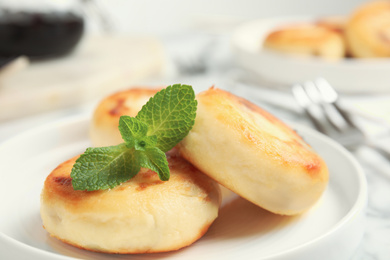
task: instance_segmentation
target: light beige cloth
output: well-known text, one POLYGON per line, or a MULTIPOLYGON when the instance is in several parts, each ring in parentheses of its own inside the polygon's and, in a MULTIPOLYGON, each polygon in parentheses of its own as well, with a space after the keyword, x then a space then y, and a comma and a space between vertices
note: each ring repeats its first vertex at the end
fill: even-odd
POLYGON ((164 54, 162 45, 157 39, 149 37, 107 36, 86 36, 76 50, 70 55, 55 59, 31 62, 29 66, 13 72, 0 79, 0 120, 9 119, 55 109, 68 107, 101 97, 119 89, 130 87, 136 80, 161 73, 164 63, 164 54))

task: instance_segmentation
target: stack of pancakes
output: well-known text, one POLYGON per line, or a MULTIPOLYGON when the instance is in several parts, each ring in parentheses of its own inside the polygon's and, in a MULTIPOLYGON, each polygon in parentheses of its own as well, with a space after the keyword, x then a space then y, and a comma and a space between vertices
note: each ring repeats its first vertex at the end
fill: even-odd
MULTIPOLYGON (((280 120, 248 101, 225 91, 213 87, 195 96, 198 103, 195 125, 187 136, 172 150, 167 155, 171 176, 170 181, 160 181, 156 173, 150 170, 144 169, 132 179, 110 190, 88 191, 74 190, 71 184, 70 172, 77 157, 60 164, 46 179, 41 197, 41 215, 45 229, 53 236, 65 242, 88 250, 111 253, 146 253, 172 251, 190 245, 201 237, 217 217, 221 200, 220 184, 255 204, 276 214, 291 215, 302 213, 314 205, 326 188, 328 181, 328 171, 325 163, 315 151, 294 131, 280 120)), ((94 113, 90 130, 92 141, 95 146, 114 145, 122 142, 118 128, 119 117, 124 114, 135 116, 141 107, 158 89, 133 88, 108 97, 101 102, 94 113)))

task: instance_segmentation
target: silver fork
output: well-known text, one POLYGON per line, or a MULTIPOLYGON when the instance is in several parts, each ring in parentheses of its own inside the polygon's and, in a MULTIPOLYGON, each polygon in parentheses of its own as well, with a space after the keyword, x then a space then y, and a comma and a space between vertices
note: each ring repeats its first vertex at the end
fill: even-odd
POLYGON ((320 78, 314 81, 309 81, 302 84, 297 84, 293 85, 292 90, 294 96, 299 105, 303 108, 306 114, 312 122, 317 130, 327 135, 345 147, 350 150, 354 150, 362 145, 370 147, 374 149, 390 160, 390 152, 370 141, 365 134, 355 123, 348 112, 343 109, 339 102, 339 97, 337 93, 329 83, 324 79, 320 78))

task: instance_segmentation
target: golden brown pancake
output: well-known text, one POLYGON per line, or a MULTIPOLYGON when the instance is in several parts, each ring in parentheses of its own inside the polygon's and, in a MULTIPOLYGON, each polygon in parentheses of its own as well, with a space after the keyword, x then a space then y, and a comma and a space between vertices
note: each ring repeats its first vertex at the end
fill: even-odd
POLYGON ((313 23, 301 23, 303 24, 292 25, 270 32, 264 41, 263 45, 265 49, 271 50, 283 53, 304 56, 315 56, 327 59, 339 59, 345 57, 345 46, 343 36, 332 28, 313 23))
POLYGON ((360 58, 390 57, 390 1, 376 1, 372 2, 369 2, 356 9, 350 17, 346 27, 346 37, 352 56, 360 58))
POLYGON ((343 34, 344 34, 345 29, 348 19, 347 17, 343 16, 330 16, 328 17, 323 17, 319 19, 315 22, 315 24, 328 28, 338 33, 343 34))
POLYGON ((115 145, 119 144, 123 142, 122 138, 118 129, 119 122, 119 118, 124 115, 135 117, 142 107, 148 100, 158 92, 161 88, 152 89, 144 88, 132 88, 132 89, 121 91, 107 97, 100 102, 94 112, 91 123, 90 130, 90 137, 93 145, 97 147, 115 145))
POLYGON ((126 254, 164 252, 180 249, 191 244, 203 236, 217 216, 220 202, 220 191, 217 183, 202 173, 172 151, 168 154, 168 159, 171 176, 169 181, 160 181, 156 173, 147 169, 142 169, 140 173, 130 180, 110 190, 88 191, 73 190, 70 173, 77 156, 61 164, 54 170, 50 174, 45 181, 41 196, 41 215, 45 229, 53 236, 67 243, 83 249, 100 252, 126 254))
POLYGON ((339 34, 342 38, 344 43, 345 51, 345 56, 347 57, 351 57, 351 52, 347 43, 345 32, 347 23, 348 21, 348 17, 344 16, 330 16, 328 17, 323 17, 315 22, 317 23, 316 24, 320 26, 325 27, 339 34))
POLYGON ((215 88, 211 88, 197 95, 198 104, 197 115, 194 127, 178 146, 183 157, 189 161, 199 169, 222 185, 257 205, 274 213, 289 215, 300 213, 312 207, 321 196, 328 184, 328 169, 321 157, 293 130, 277 118, 246 100, 225 91, 215 88))

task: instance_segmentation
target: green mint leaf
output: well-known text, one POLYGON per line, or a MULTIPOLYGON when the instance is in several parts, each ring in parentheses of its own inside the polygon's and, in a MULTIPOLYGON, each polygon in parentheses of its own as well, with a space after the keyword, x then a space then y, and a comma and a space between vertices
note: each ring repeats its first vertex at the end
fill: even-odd
POLYGON ((195 94, 191 86, 187 85, 175 84, 160 91, 145 104, 137 115, 136 118, 148 125, 147 136, 156 135, 157 137, 157 147, 164 152, 166 152, 170 150, 186 136, 193 126, 195 120, 196 114, 197 101, 195 99, 195 94))
POLYGON ((158 148, 157 147, 153 147, 153 148, 146 149, 146 150, 140 153, 139 154, 139 160, 142 167, 150 169, 158 174, 160 180, 165 181, 169 180, 170 176, 170 170, 169 172, 168 162, 165 153, 158 148))
POLYGON ((195 99, 195 94, 191 86, 178 84, 167 87, 159 92, 147 102, 135 118, 127 116, 121 116, 119 123, 119 130, 125 143, 115 146, 95 148, 89 148, 76 161, 71 171, 72 185, 75 190, 86 190, 90 191, 95 190, 112 188, 132 178, 140 171, 141 167, 148 168, 156 172, 161 180, 165 181, 170 178, 168 163, 165 153, 171 149, 186 136, 193 126, 195 122, 197 102, 195 99))
POLYGON ((157 137, 153 135, 154 136, 147 136, 148 126, 147 124, 141 121, 136 118, 133 118, 129 116, 121 116, 119 122, 119 128, 122 138, 125 142, 128 148, 134 148, 137 150, 145 151, 144 150, 151 147, 155 147, 157 142, 157 137))
POLYGON ((140 170, 140 164, 139 159, 134 150, 135 149, 129 149, 124 143, 116 146, 93 148, 88 148, 76 161, 72 169, 71 174, 73 188, 76 190, 89 190, 87 191, 102 189, 107 189, 112 188, 128 180, 137 174, 140 170))
POLYGON ((154 134, 154 136, 146 136, 136 141, 135 145, 135 149, 139 151, 144 151, 149 148, 155 147, 157 143, 157 138, 154 134))

